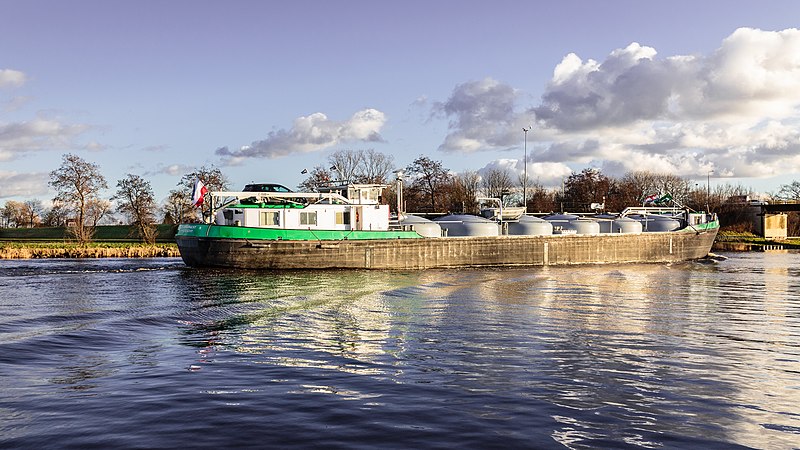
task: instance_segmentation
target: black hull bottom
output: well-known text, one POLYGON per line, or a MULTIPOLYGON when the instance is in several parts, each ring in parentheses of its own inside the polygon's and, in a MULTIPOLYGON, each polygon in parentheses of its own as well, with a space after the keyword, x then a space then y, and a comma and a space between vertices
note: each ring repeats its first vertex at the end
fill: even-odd
POLYGON ((219 267, 257 269, 415 269, 456 267, 537 266, 583 264, 672 262, 704 258, 708 255, 717 233, 717 229, 700 232, 673 232, 629 234, 527 236, 469 237, 381 240, 311 241, 260 241, 177 236, 177 241, 184 263, 194 267, 219 267))

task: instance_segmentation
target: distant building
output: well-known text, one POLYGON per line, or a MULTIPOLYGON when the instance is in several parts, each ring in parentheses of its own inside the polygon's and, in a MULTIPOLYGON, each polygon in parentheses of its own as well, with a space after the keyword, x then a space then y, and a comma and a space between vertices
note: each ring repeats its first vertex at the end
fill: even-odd
POLYGON ((731 204, 748 204, 751 200, 749 195, 739 195, 737 196, 733 196, 729 197, 726 201, 726 203, 731 204))

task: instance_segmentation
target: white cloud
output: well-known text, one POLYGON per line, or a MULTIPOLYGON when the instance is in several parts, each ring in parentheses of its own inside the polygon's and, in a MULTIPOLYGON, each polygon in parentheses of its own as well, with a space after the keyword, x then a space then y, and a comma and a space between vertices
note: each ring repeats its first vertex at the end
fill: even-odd
POLYGON ((324 113, 316 113, 295 119, 292 128, 270 132, 267 138, 257 141, 233 151, 225 147, 217 149, 216 153, 224 157, 228 164, 236 164, 247 158, 275 158, 295 153, 303 153, 317 151, 342 143, 355 141, 374 142, 384 141, 379 133, 386 121, 385 113, 375 109, 365 109, 355 113, 351 118, 345 121, 336 121, 329 119, 324 113))
POLYGON ((435 111, 452 118, 449 132, 439 150, 451 151, 471 152, 490 149, 507 149, 519 144, 519 132, 524 125, 515 110, 518 94, 516 90, 510 86, 489 78, 478 81, 471 81, 457 86, 447 101, 436 104, 435 111))
POLYGON ((49 175, 45 173, 23 173, 0 171, 0 198, 23 197, 29 198, 48 194, 48 188, 49 175))
POLYGON ((192 171, 192 168, 189 166, 181 164, 173 164, 162 168, 159 172, 165 174, 173 176, 181 176, 192 171))
POLYGON ((23 154, 34 151, 75 149, 86 147, 76 143, 75 138, 89 129, 89 125, 75 124, 66 124, 56 120, 37 118, 33 120, 24 122, 0 123, 0 161, 6 161, 14 159, 23 154))
POLYGON ((26 75, 22 72, 16 70, 10 69, 0 69, 0 88, 14 88, 21 87, 27 80, 26 75))
MULTIPOLYGON (((565 164, 554 162, 533 162, 528 160, 527 174, 529 183, 539 183, 546 187, 560 186, 563 178, 567 177, 572 173, 572 169, 565 164)), ((516 182, 519 179, 524 175, 524 165, 522 159, 499 159, 492 161, 477 171, 482 176, 488 171, 494 169, 498 169, 506 171, 512 175, 512 181, 516 182)))
MULTIPOLYGON (((0 122, 0 161, 10 161, 30 152, 52 150, 72 150, 79 149, 98 150, 104 148, 101 144, 94 142, 83 144, 78 143, 76 139, 92 127, 82 124, 68 124, 57 119, 49 118, 43 113, 31 120, 18 122, 0 122)), ((0 88, 16 88, 22 86, 28 79, 23 72, 11 69, 0 69, 0 88)), ((0 109, 5 113, 17 111, 30 102, 31 97, 18 96, 9 99, 0 105, 0 109)))
POLYGON ((195 167, 183 164, 173 164, 169 165, 160 165, 153 170, 148 170, 143 173, 147 176, 158 175, 182 176, 195 170, 195 167))
POLYGON ((635 43, 613 51, 603 61, 583 60, 574 53, 567 54, 556 67, 539 104, 522 113, 514 109, 519 97, 513 88, 490 79, 459 85, 439 110, 451 119, 449 132, 440 148, 444 150, 466 152, 503 149, 505 144, 519 149, 521 139, 518 128, 535 114, 534 129, 528 136, 530 154, 533 161, 570 165, 589 164, 609 170, 649 170, 691 177, 703 176, 712 168, 719 176, 758 177, 800 171, 800 55, 800 30, 766 31, 742 27, 723 40, 719 48, 707 55, 678 55, 661 57, 654 48, 635 43))

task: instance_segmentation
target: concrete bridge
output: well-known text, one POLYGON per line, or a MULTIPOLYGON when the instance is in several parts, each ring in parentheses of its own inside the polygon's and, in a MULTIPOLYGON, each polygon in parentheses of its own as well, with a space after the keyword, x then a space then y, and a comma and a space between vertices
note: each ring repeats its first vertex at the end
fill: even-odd
POLYGON ((758 205, 764 213, 795 212, 800 212, 800 201, 774 201, 762 205, 758 205))

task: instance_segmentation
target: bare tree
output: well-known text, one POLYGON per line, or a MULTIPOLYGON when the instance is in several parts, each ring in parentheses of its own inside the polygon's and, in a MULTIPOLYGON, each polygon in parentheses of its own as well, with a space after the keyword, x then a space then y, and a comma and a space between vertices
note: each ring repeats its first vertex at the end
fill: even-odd
POLYGON ((475 171, 465 171, 455 176, 458 187, 458 192, 461 199, 456 199, 462 204, 462 213, 478 213, 478 201, 477 203, 478 192, 480 185, 480 175, 475 171))
POLYGON ((56 190, 57 194, 52 201, 59 202, 72 211, 75 220, 69 231, 80 243, 86 243, 90 241, 94 233, 94 226, 87 225, 87 205, 90 200, 96 198, 100 190, 107 188, 107 183, 96 164, 90 163, 73 154, 65 154, 63 158, 61 167, 49 173, 51 180, 49 184, 56 190))
POLYGON ((478 213, 478 207, 477 196, 480 183, 480 177, 477 172, 471 171, 467 171, 460 174, 450 176, 448 180, 440 185, 437 189, 437 204, 439 208, 445 208, 448 212, 471 213, 478 213))
POLYGON ((5 204, 2 210, 2 216, 6 227, 20 227, 24 226, 26 222, 25 205, 21 202, 10 200, 5 203, 5 204))
POLYGON ((657 185, 656 174, 645 171, 634 171, 626 173, 617 183, 617 190, 614 196, 608 199, 607 204, 608 209, 618 211, 630 206, 641 205, 645 197, 652 194, 658 194, 660 189, 657 185))
POLYGON ((176 189, 170 191, 168 196, 164 203, 163 209, 164 211, 164 221, 178 224, 186 222, 191 218, 195 218, 193 209, 190 203, 189 194, 184 190, 180 189, 176 189))
POLYGON ((393 156, 378 152, 373 149, 369 149, 363 152, 362 165, 359 176, 359 181, 363 183, 380 184, 385 184, 389 179, 389 175, 394 169, 394 160, 393 156))
POLYGON ((502 169, 494 168, 486 171, 482 177, 481 184, 487 197, 498 198, 508 195, 513 187, 513 184, 511 176, 509 172, 502 169))
POLYGON ((384 184, 389 180, 389 175, 394 168, 394 161, 392 156, 371 149, 365 150, 337 150, 328 157, 328 163, 331 169, 325 169, 318 165, 308 179, 325 178, 317 175, 329 175, 328 181, 334 181, 348 183, 359 183, 384 184))
POLYGON ((87 203, 86 221, 91 224, 92 227, 96 227, 105 218, 113 219, 111 215, 112 206, 110 201, 104 199, 92 198, 87 203))
POLYGON ((611 197, 615 189, 615 180, 603 175, 598 169, 592 168, 587 168, 578 173, 574 173, 569 176, 565 182, 564 197, 564 202, 568 209, 575 211, 588 211, 591 203, 605 203, 606 199, 611 197))
POLYGON ((196 180, 201 180, 208 189, 210 191, 227 191, 229 184, 229 182, 226 176, 222 173, 220 169, 213 167, 202 166, 194 171, 183 175, 178 185, 190 194, 195 184, 196 180))
POLYGON ((558 191, 553 189, 546 189, 541 183, 537 182, 529 189, 528 202, 528 210, 538 212, 553 212, 559 209, 557 199, 558 191))
POLYGON ((329 170, 322 166, 317 166, 308 174, 307 178, 298 185, 298 190, 306 192, 317 192, 319 187, 329 185, 332 181, 332 175, 329 170))
POLYGON ((136 175, 129 174, 123 179, 118 181, 116 194, 111 198, 118 202, 117 210, 129 218, 129 223, 135 226, 139 237, 146 243, 151 244, 155 242, 156 230, 154 225, 155 219, 155 212, 157 208, 152 188, 149 182, 136 175))
POLYGON ((65 207, 59 202, 54 202, 52 206, 45 211, 43 215, 43 225, 50 227, 59 227, 66 226, 69 217, 69 213, 65 207))
POLYGON ((781 185, 777 194, 776 193, 776 197, 782 200, 800 200, 800 181, 793 181, 792 183, 788 184, 781 185))
POLYGON ((183 175, 178 185, 183 194, 182 198, 185 200, 185 209, 189 212, 189 216, 184 216, 186 221, 193 221, 199 219, 204 212, 195 208, 191 205, 193 188, 198 178, 206 186, 209 191, 228 191, 229 181, 219 168, 202 166, 194 171, 183 175))
POLYGON ((693 183, 687 179, 673 174, 659 173, 644 171, 633 171, 627 173, 615 182, 615 187, 607 202, 609 209, 619 210, 629 206, 640 205, 647 196, 654 194, 670 194, 677 204, 689 206, 693 208, 697 207, 696 203, 697 197, 697 189, 693 188, 693 183))
POLYGON ((440 161, 435 161, 425 156, 421 156, 416 159, 407 167, 406 171, 413 180, 409 189, 411 195, 406 195, 407 202, 410 206, 411 202, 416 191, 429 201, 430 212, 437 212, 437 195, 439 188, 449 181, 450 176, 448 170, 444 168, 440 161))
POLYGON ((349 183, 358 181, 357 178, 362 167, 364 159, 364 154, 362 151, 346 150, 337 150, 329 156, 328 160, 331 165, 330 172, 336 177, 336 181, 348 182, 349 183))
POLYGON ((32 228, 40 223, 41 223, 41 217, 44 211, 44 208, 41 201, 37 199, 31 199, 33 200, 28 200, 23 203, 23 211, 27 225, 32 228))

